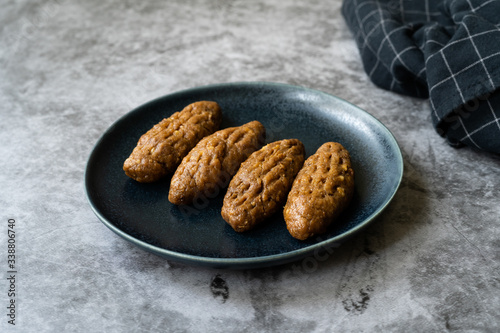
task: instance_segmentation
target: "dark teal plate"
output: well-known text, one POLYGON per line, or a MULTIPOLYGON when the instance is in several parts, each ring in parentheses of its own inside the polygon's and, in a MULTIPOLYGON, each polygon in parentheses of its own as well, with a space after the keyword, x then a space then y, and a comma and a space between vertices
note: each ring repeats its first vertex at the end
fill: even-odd
POLYGON ((341 243, 373 221, 391 201, 401 182, 403 171, 402 155, 395 139, 386 127, 368 113, 341 99, 319 91, 283 84, 257 82, 210 85, 181 91, 159 98, 140 106, 124 116, 109 128, 98 141, 89 158, 85 176, 85 185, 89 202, 97 217, 115 233, 143 249, 172 260, 189 264, 222 268, 255 268, 282 264, 309 257, 310 265, 325 258, 341 243), (162 119, 198 100, 213 100, 220 104, 223 114, 222 128, 241 125, 252 120, 258 120, 267 128, 267 142, 288 138, 298 138, 305 144, 307 157, 312 154, 326 141, 337 141, 349 150, 355 172, 355 195, 349 207, 327 234, 305 241, 296 240, 289 235, 280 211, 265 224, 247 233, 237 234, 221 217, 220 213, 224 191, 210 200, 202 201, 191 207, 178 208, 168 202, 169 179, 153 184, 140 184, 128 178, 122 170, 123 163, 135 146, 139 137, 162 119))

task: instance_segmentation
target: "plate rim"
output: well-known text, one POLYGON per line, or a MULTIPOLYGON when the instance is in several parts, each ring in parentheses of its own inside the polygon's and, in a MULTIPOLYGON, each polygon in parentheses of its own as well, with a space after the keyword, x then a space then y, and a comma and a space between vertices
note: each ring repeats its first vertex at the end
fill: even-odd
POLYGON ((175 91, 155 98, 139 105, 122 115, 117 119, 101 134, 88 155, 84 172, 84 185, 87 201, 97 218, 108 228, 122 238, 147 251, 170 260, 187 264, 191 266, 206 266, 216 268, 245 269, 261 268, 286 264, 300 259, 315 251, 340 246, 341 240, 345 241, 372 223, 389 205, 400 188, 404 172, 404 163, 401 149, 397 140, 387 126, 367 111, 344 99, 332 94, 312 88, 292 84, 263 81, 238 81, 233 82, 208 84, 175 91), (99 211, 90 197, 89 188, 89 165, 99 146, 104 140, 115 128, 124 119, 137 111, 166 97, 198 91, 218 88, 228 88, 244 85, 255 87, 263 87, 267 86, 306 91, 316 94, 325 95, 350 106, 365 114, 386 132, 385 138, 390 140, 390 146, 397 148, 391 150, 394 154, 400 169, 399 174, 395 175, 395 185, 392 194, 385 198, 385 202, 374 211, 361 223, 338 235, 298 249, 276 254, 262 256, 235 258, 224 258, 193 255, 162 248, 143 241, 118 228, 99 211))

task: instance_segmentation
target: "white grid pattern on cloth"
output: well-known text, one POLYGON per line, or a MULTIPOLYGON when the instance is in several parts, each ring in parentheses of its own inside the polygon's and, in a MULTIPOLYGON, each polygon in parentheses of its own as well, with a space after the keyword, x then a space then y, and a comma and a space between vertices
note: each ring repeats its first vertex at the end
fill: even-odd
MULTIPOLYGON (((364 49, 367 46, 369 46, 370 50, 375 53, 374 51, 369 44, 369 37, 385 22, 387 21, 385 20, 378 20, 379 22, 363 37, 365 38, 364 43, 361 48, 362 53, 364 49)), ((367 17, 371 16, 373 14, 378 13, 378 10, 375 10, 371 12, 370 13, 367 17)), ((379 53, 377 51, 377 57, 379 53)))
POLYGON ((475 41, 474 43, 474 38, 472 38, 468 27, 466 26, 468 25, 464 25, 465 30, 466 29, 468 36, 475 51, 478 56, 482 66, 486 73, 490 84, 493 89, 495 88, 495 86, 491 77, 491 75, 488 70, 480 53, 477 47, 475 41))
MULTIPOLYGON (((364 33, 363 29, 359 30, 363 37, 363 44, 360 48, 361 52, 363 53, 366 47, 374 54, 376 54, 376 63, 368 74, 371 79, 381 62, 380 53, 386 40, 387 40, 395 56, 390 66, 384 65, 389 72, 394 73, 393 68, 395 63, 394 59, 398 59, 403 66, 409 71, 411 70, 402 59, 401 55, 406 52, 412 49, 416 49, 418 47, 408 47, 403 50, 398 52, 390 38, 393 33, 406 28, 404 25, 396 29, 392 29, 388 34, 385 28, 385 23, 390 22, 399 23, 398 21, 391 19, 382 19, 383 10, 378 1, 367 1, 359 4, 357 0, 355 2, 355 7, 356 17, 360 26, 363 27, 367 20, 378 12, 380 19, 377 24, 367 33, 364 33), (380 26, 384 32, 384 37, 376 53, 369 41, 369 38, 380 26), (377 6, 377 9, 369 12, 361 19, 359 14, 362 7, 369 4, 377 6)), ((403 83, 394 76, 391 85, 391 90, 396 83, 401 84, 403 83)), ((425 71, 425 66, 417 72, 417 77, 420 77, 425 71)), ((423 15, 427 13, 423 11, 413 11, 423 15)))
POLYGON ((430 21, 429 8, 429 0, 425 0, 425 11, 427 15, 426 16, 427 21, 430 21))
MULTIPOLYGON (((392 30, 388 34, 383 23, 392 21, 398 23, 394 20, 388 19, 382 19, 366 34, 361 28, 360 31, 364 38, 364 42, 360 49, 363 50, 367 47, 373 53, 377 55, 375 64, 368 74, 371 79, 380 64, 380 53, 386 40, 387 40, 395 55, 390 67, 384 66, 392 73, 395 62, 397 58, 405 68, 410 70, 401 57, 402 54, 412 48, 408 47, 398 53, 390 38, 394 32, 404 29, 404 26, 392 30), (380 25, 384 33, 384 37, 379 47, 376 52, 369 42, 369 38, 380 25)), ((382 9, 378 1, 367 1, 360 3, 356 0, 355 3, 355 10, 358 22, 362 27, 366 20, 378 12, 381 18, 382 18, 382 9), (366 5, 376 5, 377 9, 371 11, 361 19, 359 15, 361 8, 366 5)), ((498 54, 495 54, 482 58, 473 40, 474 38, 482 35, 499 31, 500 29, 490 30, 471 35, 466 26, 468 37, 459 39, 445 45, 437 41, 430 39, 424 43, 435 43, 444 48, 446 48, 464 41, 470 40, 474 48, 480 59, 482 65, 489 78, 491 86, 494 87, 494 84, 488 71, 483 61, 498 54)), ((443 15, 439 12, 430 12, 429 0, 425 0, 425 11, 413 10, 406 10, 405 13, 416 14, 426 16, 428 21, 430 21, 430 16, 443 15)), ((489 0, 475 7, 471 4, 470 0, 466 0, 473 12, 497 0, 489 0)), ((439 52, 431 55, 425 60, 425 64, 416 75, 420 78, 422 74, 426 72, 426 68, 427 64, 432 57, 441 53, 439 52)), ((403 17, 404 0, 400 0, 400 7, 401 17, 403 17)), ((450 77, 434 85, 429 91, 431 91, 437 86, 452 78, 450 77)), ((395 77, 390 87, 392 87, 395 83, 400 84, 403 83, 395 77)), ((468 69, 478 63, 474 63, 462 70, 468 69)), ((451 5, 452 6, 457 0, 454 0, 451 5)))
MULTIPOLYGON (((382 28, 383 32, 386 37, 384 39, 381 44, 383 44, 386 39, 395 54, 397 59, 402 63, 402 65, 408 69, 408 68, 404 62, 401 59, 392 42, 390 38, 390 36, 387 32, 384 24, 382 24, 382 28)), ((397 79, 395 75, 393 75, 391 85, 391 89, 394 89, 394 85, 397 81, 398 84, 400 84, 397 79)), ((382 14, 380 5, 377 2, 377 5, 379 12, 382 18, 382 14)))
POLYGON ((427 20, 430 21, 430 16, 439 16, 443 14, 439 12, 427 12, 416 10, 408 10, 404 13, 419 15, 425 16, 429 19, 427 20))
MULTIPOLYGON (((375 54, 376 53, 369 43, 369 38, 373 32, 377 29, 379 25, 383 24, 383 20, 375 20, 378 22, 366 35, 363 28, 360 28, 358 34, 359 32, 362 34, 363 38, 363 44, 360 48, 362 53, 367 46, 371 52, 375 54)), ((359 4, 358 5, 357 0, 355 1, 356 7, 356 17, 358 21, 358 23, 360 27, 364 27, 365 25, 366 20, 376 13, 378 13, 378 10, 373 10, 361 19, 359 15, 361 7, 370 3, 374 4, 377 2, 373 1, 365 2, 360 5, 359 4)))
MULTIPOLYGON (((453 79, 455 85, 460 95, 463 105, 467 102, 464 97, 462 90, 456 79, 456 76, 477 65, 481 64, 487 76, 488 81, 493 89, 495 88, 493 81, 484 61, 495 56, 499 56, 500 52, 492 54, 486 57, 482 57, 467 27, 466 28, 469 38, 463 38, 461 41, 469 40, 471 43, 478 56, 479 60, 475 62, 455 73, 454 74, 444 53, 444 48, 440 50, 439 54, 440 54, 450 74, 449 77, 431 87, 430 92, 439 85, 451 79, 453 79)), ((471 131, 467 127, 463 121, 462 117, 458 117, 460 126, 465 134, 459 141, 469 140, 476 148, 482 148, 475 142, 473 138, 473 134, 480 133, 485 128, 494 124, 495 124, 500 128, 500 117, 496 117, 495 111, 488 99, 486 101, 494 119, 471 131)), ((440 119, 440 118, 434 105, 431 98, 431 107, 437 118, 440 119)))
POLYGON ((474 7, 470 1, 471 0, 467 0, 467 4, 468 3, 470 7, 472 12, 475 12, 481 8, 495 1, 499 1, 497 0, 490 0, 485 2, 481 4, 476 7, 474 7))
POLYGON ((500 117, 495 114, 495 111, 491 104, 489 100, 486 100, 493 117, 493 120, 490 121, 486 123, 485 124, 469 133, 466 128, 464 124, 462 126, 466 134, 461 140, 463 140, 467 138, 469 138, 473 135, 479 132, 485 128, 494 124, 496 124, 499 129, 500 129, 500 117))
POLYGON ((459 73, 453 73, 452 69, 451 68, 445 55, 444 54, 444 50, 440 50, 440 55, 441 55, 443 60, 445 63, 448 70, 450 74, 450 76, 449 78, 453 79, 453 80, 462 100, 462 103, 465 103, 466 101, 463 95, 462 90, 459 85, 456 79, 456 75, 459 75, 459 73))
MULTIPOLYGON (((363 6, 367 4, 379 4, 375 1, 371 1, 365 2, 360 5, 357 0, 354 1, 356 9, 355 7, 356 18, 360 27, 361 27, 358 32, 362 34, 364 43, 360 49, 362 55, 364 53, 365 47, 369 47, 368 48, 373 54, 377 54, 370 44, 368 39, 367 37, 368 35, 364 33, 363 26, 363 24, 366 18, 366 15, 362 20, 359 15, 360 9, 363 6)), ((373 69, 372 74, 378 66, 380 62, 380 57, 377 57, 377 61, 373 69)), ((383 20, 376 24, 374 28, 368 33, 371 35, 371 32, 375 30, 379 25, 383 24, 383 20)), ((376 13, 379 10, 375 10, 369 13, 370 14, 374 12, 376 13)), ((368 77, 372 78, 371 73, 368 77)))
MULTIPOLYGON (((371 12, 366 15, 365 16, 361 21, 360 23, 363 27, 365 23, 367 19, 368 19, 373 15, 379 12, 377 11, 379 10, 372 10, 371 12)), ((373 30, 372 28, 372 31, 371 31, 364 37, 368 37, 369 36, 373 30)))
MULTIPOLYGON (((477 133, 478 133, 483 130, 483 129, 496 123, 500 129, 500 125, 499 123, 500 119, 496 116, 493 120, 485 124, 480 127, 469 133, 466 128, 461 119, 459 117, 461 125, 466 135, 460 139, 460 141, 464 141, 464 140, 468 139, 475 144, 477 148, 481 148, 472 140, 472 136, 477 133)), ((491 105, 488 100, 488 102, 490 107, 491 107, 491 105)))
POLYGON ((490 110, 492 113, 494 119, 494 123, 495 121, 500 131, 500 116, 497 116, 495 113, 495 111, 491 104, 491 103, 488 99, 487 102, 490 110))
MULTIPOLYGON (((397 53, 395 58, 393 60, 390 66, 391 70, 391 72, 394 72, 394 70, 393 68, 396 61, 397 60, 398 60, 404 65, 403 61, 402 60, 401 56, 408 51, 415 49, 419 49, 415 46, 408 46, 408 47, 402 50, 398 53, 397 53)), ((420 70, 419 74, 421 72, 420 70)), ((417 76, 418 78, 418 75, 417 76)))
MULTIPOLYGON (((400 30, 402 30, 406 27, 399 27, 401 28, 394 29, 388 34, 386 33, 385 28, 381 28, 384 32, 384 38, 380 44, 378 49, 377 52, 377 61, 371 72, 369 74, 370 79, 377 68, 381 58, 380 53, 383 48, 384 44, 387 41, 385 40, 389 41, 390 45, 393 45, 391 41, 390 40, 390 36, 394 33, 400 30)), ((389 71, 392 72, 392 70, 393 64, 389 67, 386 66, 389 71)), ((400 82, 395 76, 394 79, 399 85, 403 82, 400 82)), ((396 53, 394 47, 392 49, 396 56, 394 59, 398 58, 396 53)), ((382 22, 382 26, 385 21, 384 19, 382 22)))
MULTIPOLYGON (((480 58, 482 59, 475 62, 455 73, 454 74, 454 75, 458 75, 474 67, 483 61, 491 58, 496 56, 500 56, 500 52, 497 52, 486 57, 480 58)), ((453 78, 450 76, 437 83, 432 86, 429 90, 431 92, 437 87, 453 78)), ((442 50, 438 53, 440 54, 444 51, 442 50)), ((452 73, 450 68, 450 73, 452 73)))
POLYGON ((481 149, 481 145, 489 145, 481 135, 482 130, 489 137, 496 141, 496 134, 500 129, 500 116, 499 99, 489 100, 491 94, 500 95, 498 88, 500 78, 497 65, 500 61, 500 52, 496 46, 491 48, 498 40, 500 25, 495 17, 500 0, 464 0, 442 1, 443 8, 439 8, 437 3, 427 0, 416 2, 412 0, 377 1, 373 0, 346 1, 346 13, 351 12, 351 23, 358 28, 357 35, 360 49, 367 73, 371 80, 390 90, 411 94, 413 87, 407 79, 421 80, 426 78, 433 119, 436 126, 453 134, 450 143, 466 140, 470 145, 481 149), (423 24, 425 30, 414 39, 405 32, 413 33, 413 23, 418 30, 423 24), (442 26, 442 22, 446 22, 447 8, 450 12, 448 18, 451 25, 442 26), (469 108, 472 101, 475 106, 473 110, 469 108), (460 111, 464 106, 467 113, 460 111), (479 113, 472 114, 476 109, 479 113), (486 20, 481 20, 482 14, 486 20), (444 15, 445 20, 440 19, 444 15))
MULTIPOLYGON (((445 47, 449 47, 461 42, 469 40, 476 37, 491 33, 495 33, 500 31, 500 25, 499 28, 485 31, 470 35, 470 37, 458 39, 443 46, 445 47)), ((429 56, 426 60, 426 67, 428 62, 428 61, 435 56, 439 54, 438 53, 434 53, 429 56)), ((442 44, 436 41, 432 40, 428 40, 427 42, 434 42, 440 44, 438 45, 442 45, 442 44)))
MULTIPOLYGON (((375 53, 368 42, 367 36, 364 32, 364 28, 363 30, 364 25, 363 24, 366 17, 362 20, 359 15, 359 11, 360 5, 358 4, 358 0, 355 0, 356 10, 355 9, 356 17, 359 26, 358 35, 360 32, 363 38, 364 42, 364 43, 361 49, 362 51, 366 45, 373 53, 375 53)), ((361 5, 369 4, 366 2, 361 5)))
MULTIPOLYGON (((485 64, 485 60, 500 55, 500 52, 499 52, 483 57, 480 52, 474 40, 474 38, 491 33, 497 33, 499 29, 485 31, 475 34, 471 34, 467 25, 463 25, 467 33, 467 37, 456 40, 443 46, 443 48, 437 53, 433 54, 426 59, 426 65, 432 57, 439 54, 442 58, 450 74, 450 76, 435 84, 429 89, 430 94, 438 86, 452 79, 457 89, 463 104, 467 102, 464 96, 461 88, 456 78, 456 76, 480 64, 486 74, 488 82, 492 89, 495 89, 495 85, 488 69, 485 64), (479 60, 474 62, 463 68, 455 73, 453 72, 445 55, 444 51, 455 44, 469 41, 479 60)), ((458 116, 459 124, 465 134, 459 141, 463 141, 467 140, 472 143, 476 148, 482 149, 473 138, 474 135, 481 132, 486 127, 496 124, 500 130, 500 119, 496 115, 494 110, 489 100, 486 100, 487 103, 494 119, 473 130, 468 129, 462 118, 458 116)), ((472 4, 467 0, 472 12, 490 3, 491 1, 486 2, 481 5, 474 8, 472 4)), ((442 118, 437 114, 437 110, 431 97, 431 108, 435 115, 438 119, 442 118)), ((439 45, 443 44, 433 40, 427 40, 426 43, 433 42, 439 45)))
MULTIPOLYGON (((440 53, 451 75, 448 77, 437 83, 430 88, 429 92, 432 94, 432 92, 435 88, 451 79, 453 79, 457 88, 457 90, 460 94, 463 103, 465 104, 466 102, 457 81, 456 82, 455 76, 460 74, 466 71, 475 66, 481 62, 481 59, 475 62, 464 68, 456 73, 453 73, 443 53, 443 50, 441 50, 440 53)), ((430 99, 432 112, 433 112, 437 119, 442 119, 440 115, 438 114, 432 98, 430 99)), ((500 52, 491 55, 487 57, 482 58, 482 61, 486 60, 495 56, 500 56, 500 52)), ((491 103, 490 106, 491 109, 491 103)))
POLYGON ((430 101, 431 109, 432 112, 436 118, 437 119, 441 120, 441 118, 439 114, 438 115, 437 110, 434 104, 434 102, 432 98, 430 98, 429 101, 430 101))
POLYGON ((466 134, 462 139, 461 141, 463 141, 466 139, 467 139, 475 145, 473 146, 475 146, 480 149, 481 148, 472 138, 472 137, 467 130, 467 129, 464 123, 463 122, 462 117, 458 117, 459 121, 460 124, 462 128, 466 134))
POLYGON ((417 77, 421 77, 423 73, 427 72, 426 71, 426 67, 424 65, 423 68, 417 73, 417 77))
MULTIPOLYGON (((481 57, 480 53, 475 44, 474 39, 476 37, 482 36, 486 34, 493 33, 497 33, 500 29, 494 29, 481 32, 471 35, 469 29, 464 25, 468 34, 468 37, 458 39, 452 42, 447 44, 442 48, 440 52, 432 54, 426 59, 425 63, 425 67, 427 67, 429 61, 435 56, 440 54, 444 57, 443 51, 444 51, 451 46, 462 42, 469 41, 471 42, 479 58, 479 60, 460 70, 454 75, 458 75, 481 63, 484 69, 488 76, 489 81, 492 87, 494 87, 494 84, 491 78, 491 76, 484 63, 484 61, 492 57, 500 55, 500 53, 495 53, 485 57, 481 57)), ((430 94, 438 86, 444 83, 453 77, 448 77, 433 85, 429 90, 430 94)), ((441 43, 431 40, 429 40, 425 43, 434 42, 440 45, 441 43)), ((451 68, 449 73, 451 73, 451 68)), ((461 90, 460 93, 462 95, 461 90)))
POLYGON ((429 9, 429 4, 428 0, 426 0, 425 6, 426 10, 418 10, 406 9, 404 8, 404 4, 405 0, 400 0, 400 9, 401 19, 404 24, 406 21, 405 14, 416 15, 425 16, 427 21, 431 21, 431 17, 438 16, 442 15, 442 13, 438 11, 432 11, 432 13, 429 9))
POLYGON ((449 78, 453 79, 454 82, 457 89, 459 93, 463 104, 466 102, 466 101, 463 95, 462 90, 459 85, 456 79, 456 75, 459 75, 455 73, 454 73, 449 65, 448 61, 445 55, 443 49, 439 51, 445 64, 450 74, 450 76, 449 78))

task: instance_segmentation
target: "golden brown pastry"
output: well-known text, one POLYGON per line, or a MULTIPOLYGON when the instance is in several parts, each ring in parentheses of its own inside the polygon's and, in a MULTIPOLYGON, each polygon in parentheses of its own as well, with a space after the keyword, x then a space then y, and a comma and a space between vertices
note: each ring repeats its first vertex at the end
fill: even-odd
POLYGON ((188 154, 182 161, 172 178, 168 197, 170 202, 177 205, 185 205, 192 204, 194 200, 202 196, 206 198, 213 198, 219 193, 220 189, 227 187, 232 176, 236 173, 242 162, 246 160, 248 156, 263 145, 265 140, 265 128, 259 121, 253 121, 238 127, 233 127, 220 130, 202 139, 188 154))
POLYGON ((295 179, 284 209, 284 216, 288 231, 295 239, 304 240, 314 235, 324 233, 340 214, 348 205, 353 195, 354 189, 354 172, 351 166, 350 156, 347 150, 339 143, 329 142, 322 145, 315 154, 309 157, 295 179))
POLYGON ((143 135, 129 157, 124 162, 123 169, 127 176, 139 182, 153 182, 158 180, 170 173, 174 172, 184 156, 204 137, 218 130, 222 119, 222 114, 219 106, 216 102, 208 101, 198 101, 187 106, 181 111, 175 113, 168 118, 164 119, 143 135))
POLYGON ((225 196, 221 213, 223 218, 235 231, 240 232, 250 230, 280 209, 285 202, 293 181, 303 164, 305 152, 304 145, 298 139, 288 139, 270 143, 252 154, 241 166, 237 173, 231 181, 225 196))

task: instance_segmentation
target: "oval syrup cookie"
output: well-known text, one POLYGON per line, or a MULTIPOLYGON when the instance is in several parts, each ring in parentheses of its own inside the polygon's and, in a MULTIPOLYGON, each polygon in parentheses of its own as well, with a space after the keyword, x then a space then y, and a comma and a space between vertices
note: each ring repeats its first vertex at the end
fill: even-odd
POLYGON ((284 216, 288 231, 295 238, 301 240, 326 232, 328 228, 348 205, 353 195, 354 189, 354 172, 351 166, 350 156, 348 152, 341 144, 333 142, 327 142, 305 161, 304 165, 295 179, 284 209, 284 216))
POLYGON ((243 161, 247 159, 249 155, 261 147, 265 140, 265 128, 259 121, 253 121, 238 127, 233 127, 220 130, 202 139, 188 154, 182 161, 172 178, 168 198, 171 203, 178 205, 191 205, 196 199, 206 199, 215 197, 222 188, 226 188, 243 161))
POLYGON ((222 119, 221 109, 217 103, 212 101, 199 101, 186 106, 182 111, 176 112, 169 117, 164 119, 140 137, 136 146, 129 157, 124 161, 123 168, 127 176, 139 182, 154 182, 175 171, 184 156, 204 137, 218 130, 222 119))
POLYGON ((280 209, 284 203, 293 181, 303 164, 305 151, 303 143, 296 139, 288 139, 270 143, 254 153, 243 163, 231 182, 224 198, 221 214, 223 218, 235 231, 240 232, 250 230, 280 209))

